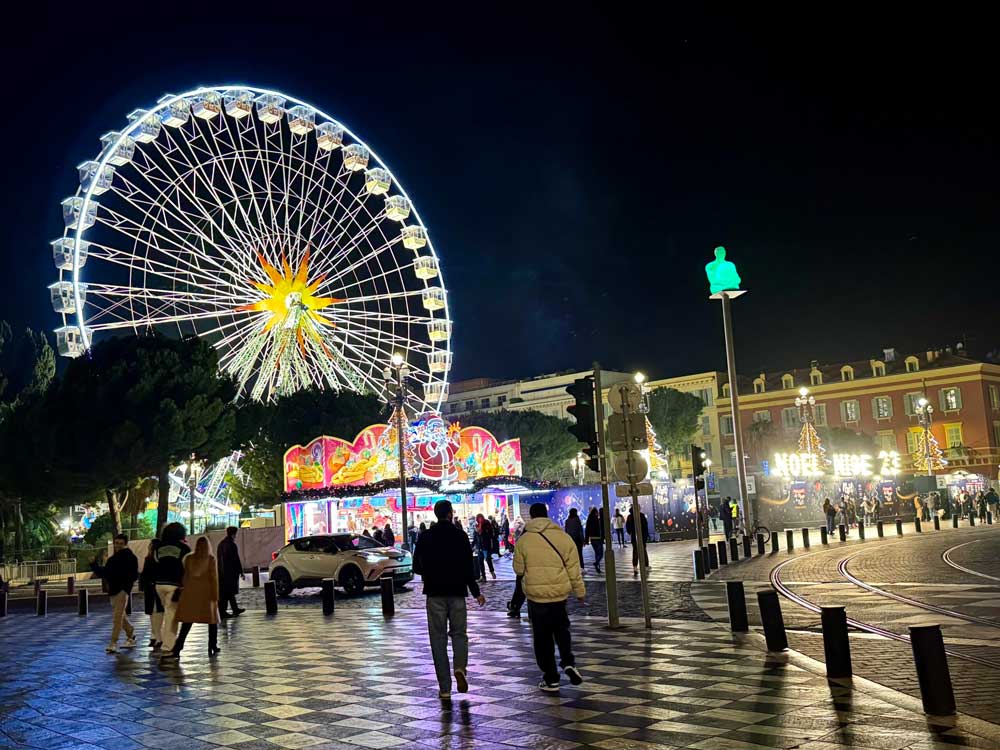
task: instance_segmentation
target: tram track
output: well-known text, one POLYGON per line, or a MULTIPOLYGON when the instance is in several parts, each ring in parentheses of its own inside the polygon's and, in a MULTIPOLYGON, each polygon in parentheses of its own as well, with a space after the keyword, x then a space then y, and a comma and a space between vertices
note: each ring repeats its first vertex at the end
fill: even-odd
POLYGON ((1000 582, 1000 577, 992 576, 961 565, 955 562, 951 558, 951 553, 960 548, 973 544, 982 540, 977 539, 972 541, 957 545, 945 550, 942 554, 942 559, 946 564, 955 569, 968 574, 998 582, 1000 582))
MULTIPOLYGON (((785 598, 799 606, 815 614, 821 614, 822 607, 796 593, 783 583, 781 576, 782 569, 788 565, 809 557, 821 554, 826 551, 817 551, 792 558, 777 565, 771 572, 769 578, 771 585, 785 598)), ((860 585, 864 583, 844 572, 843 565, 860 552, 840 562, 838 569, 843 577, 853 584, 872 592, 885 594, 915 608, 926 609, 948 616, 971 621, 969 616, 939 607, 885 592, 875 587, 868 588, 869 584, 860 585)), ((870 623, 847 617, 847 625, 857 630, 903 643, 911 643, 910 636, 870 623)), ((957 650, 955 646, 946 646, 945 651, 949 656, 978 664, 987 668, 1000 670, 1000 663, 968 653, 963 650, 957 650)), ((1000 627, 1000 624, 990 621, 980 621, 976 624, 987 624, 993 627, 1000 627)))

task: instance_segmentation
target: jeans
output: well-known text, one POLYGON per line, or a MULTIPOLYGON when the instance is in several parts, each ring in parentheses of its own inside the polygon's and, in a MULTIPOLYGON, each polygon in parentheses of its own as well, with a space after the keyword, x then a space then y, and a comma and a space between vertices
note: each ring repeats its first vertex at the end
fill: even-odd
POLYGON ((617 536, 619 545, 623 548, 625 545, 624 528, 618 528, 614 530, 617 536))
POLYGON ((164 652, 173 649, 177 636, 178 624, 176 618, 178 603, 173 601, 173 594, 179 587, 174 585, 156 584, 156 593, 163 604, 164 611, 160 633, 160 639, 164 652))
POLYGON ((492 552, 484 549, 480 551, 481 561, 479 571, 481 578, 485 578, 485 569, 483 566, 483 562, 488 567, 491 574, 495 577, 495 572, 492 557, 492 552))
POLYGON ((826 523, 828 534, 834 534, 834 528, 835 516, 828 514, 826 517, 826 523))
POLYGON ((555 658, 555 646, 558 645, 560 657, 559 665, 563 668, 576 665, 571 646, 570 624, 567 611, 567 602, 539 603, 528 601, 528 609, 532 627, 534 650, 537 664, 542 671, 545 683, 556 684, 560 681, 555 658))
POLYGON ((134 638, 134 629, 127 617, 126 610, 129 594, 123 591, 110 597, 113 610, 112 630, 110 644, 116 645, 123 628, 128 639, 134 638))
POLYGON ((599 570, 600 568, 600 564, 604 555, 604 543, 603 539, 595 539, 597 538, 591 540, 591 545, 594 551, 595 561, 595 568, 599 570))
MULTIPOLYGON (((178 654, 182 651, 193 623, 182 623, 180 626, 180 631, 172 651, 178 654)), ((208 648, 213 651, 217 646, 218 624, 208 624, 208 648)))
POLYGON ((444 692, 451 692, 451 672, 449 665, 447 646, 449 635, 451 639, 454 664, 454 671, 466 672, 468 663, 467 610, 465 597, 439 597, 429 596, 426 600, 426 608, 429 638, 439 689, 444 692))

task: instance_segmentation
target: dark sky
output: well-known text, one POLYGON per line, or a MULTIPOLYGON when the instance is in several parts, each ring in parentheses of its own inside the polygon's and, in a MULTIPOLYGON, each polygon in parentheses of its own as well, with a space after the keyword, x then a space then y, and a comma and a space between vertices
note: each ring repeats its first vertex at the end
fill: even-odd
POLYGON ((585 366, 597 358, 608 368, 640 368, 659 376, 725 367, 720 310, 708 301, 703 269, 715 244, 725 244, 751 292, 735 304, 738 361, 743 371, 867 357, 885 346, 916 350, 966 338, 975 350, 996 348, 1000 223, 996 61, 993 44, 970 31, 986 23, 971 17, 918 22, 889 18, 655 16, 615 11, 619 4, 439 6, 382 3, 367 13, 307 14, 302 22, 170 21, 161 6, 147 19, 138 3, 119 15, 104 10, 75 18, 56 12, 9 30, 0 57, 6 76, 2 127, 7 148, 1 206, 5 220, 1 318, 49 330, 57 324, 44 288, 55 279, 47 242, 62 233, 59 201, 76 189, 75 164, 98 154, 98 136, 122 125, 129 110, 197 84, 242 82, 275 88, 313 103, 344 122, 373 146, 411 194, 432 234, 450 293, 455 328, 453 377, 513 377, 585 366))

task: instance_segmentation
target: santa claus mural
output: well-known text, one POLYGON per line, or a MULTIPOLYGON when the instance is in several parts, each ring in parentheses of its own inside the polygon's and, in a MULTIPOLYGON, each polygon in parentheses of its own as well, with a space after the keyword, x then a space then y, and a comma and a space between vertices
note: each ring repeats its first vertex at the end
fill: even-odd
POLYGON ((422 429, 418 431, 418 439, 416 452, 421 464, 420 476, 433 481, 451 481, 455 479, 458 472, 455 460, 460 445, 458 431, 450 428, 443 418, 437 415, 429 415, 426 420, 422 429))

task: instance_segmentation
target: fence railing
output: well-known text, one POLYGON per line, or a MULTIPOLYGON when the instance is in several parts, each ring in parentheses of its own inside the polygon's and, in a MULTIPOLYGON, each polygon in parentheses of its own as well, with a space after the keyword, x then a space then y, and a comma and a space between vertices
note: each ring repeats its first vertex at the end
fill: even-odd
POLYGON ((41 578, 52 578, 67 577, 76 574, 77 563, 75 559, 53 561, 26 561, 15 563, 8 563, 0 564, 0 579, 10 584, 15 585, 29 583, 41 578))

